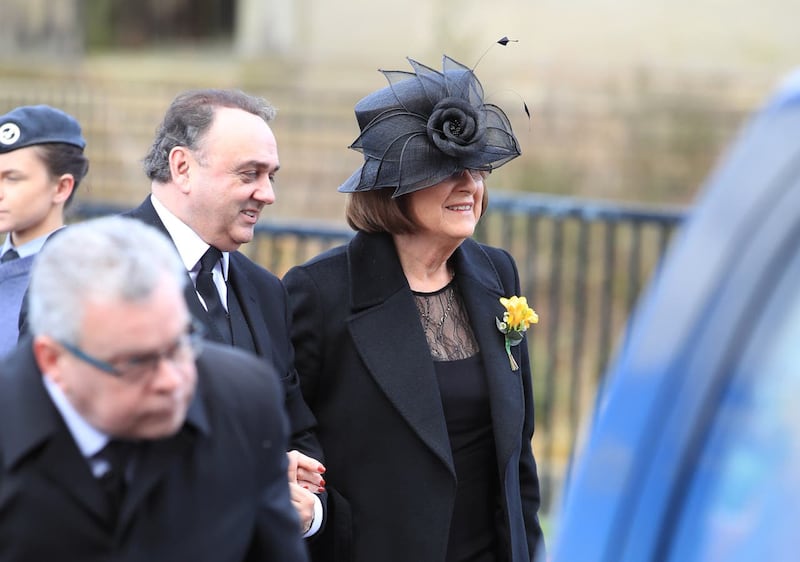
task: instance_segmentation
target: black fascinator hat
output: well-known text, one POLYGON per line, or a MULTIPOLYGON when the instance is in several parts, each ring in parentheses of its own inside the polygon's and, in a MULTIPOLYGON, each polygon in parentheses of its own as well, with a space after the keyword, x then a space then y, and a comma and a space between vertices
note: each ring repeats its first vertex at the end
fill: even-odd
POLYGON ((484 103, 484 89, 471 69, 444 55, 442 73, 408 58, 414 72, 381 70, 390 85, 365 97, 356 104, 355 111, 361 134, 350 147, 364 154, 364 164, 337 189, 341 192, 355 192, 394 187, 393 198, 434 185, 455 173, 468 169, 491 171, 521 154, 507 116, 498 106, 484 103))

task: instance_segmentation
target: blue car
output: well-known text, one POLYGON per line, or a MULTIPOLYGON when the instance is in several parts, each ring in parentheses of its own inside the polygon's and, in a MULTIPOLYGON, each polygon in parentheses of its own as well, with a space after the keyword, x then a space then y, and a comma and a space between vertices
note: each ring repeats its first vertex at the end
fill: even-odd
POLYGON ((608 374, 592 423, 573 465, 556 522, 548 559, 554 562, 621 562, 634 561, 717 562, 800 560, 800 74, 795 75, 751 118, 707 184, 636 310, 623 346, 608 374))

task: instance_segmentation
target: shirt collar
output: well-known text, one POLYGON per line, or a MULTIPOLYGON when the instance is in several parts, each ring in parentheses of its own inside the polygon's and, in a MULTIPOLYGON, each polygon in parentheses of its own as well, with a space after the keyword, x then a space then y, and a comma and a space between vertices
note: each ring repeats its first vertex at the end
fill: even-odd
MULTIPOLYGON (((82 455, 86 458, 91 458, 98 454, 111 439, 108 435, 98 430, 82 417, 63 392, 60 387, 47 377, 42 375, 44 386, 55 406, 61 415, 69 431, 76 443, 82 455)), ((188 408, 185 423, 189 423, 205 434, 210 434, 210 426, 203 402, 200 397, 199 382, 188 408)))
POLYGON ((43 375, 44 385, 54 404, 59 411, 84 458, 90 458, 99 452, 109 441, 109 437, 95 428, 84 419, 72 405, 58 385, 53 382, 47 377, 43 375))
POLYGON ((15 249, 21 259, 38 253, 53 232, 47 234, 29 241, 19 246, 14 246, 11 241, 11 233, 7 235, 0 251, 0 257, 9 249, 15 249))
MULTIPOLYGON (((162 203, 158 200, 156 196, 151 194, 151 201, 156 212, 172 239, 185 266, 188 271, 196 271, 199 267, 199 261, 210 245, 201 239, 199 235, 175 215, 162 203)), ((228 252, 222 251, 222 268, 223 278, 227 280, 230 256, 228 252)))

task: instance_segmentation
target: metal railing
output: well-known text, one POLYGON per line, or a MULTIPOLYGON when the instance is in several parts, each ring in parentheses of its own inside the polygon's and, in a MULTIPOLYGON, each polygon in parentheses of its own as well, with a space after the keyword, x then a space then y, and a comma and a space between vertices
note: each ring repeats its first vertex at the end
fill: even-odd
MULTIPOLYGON (((543 498, 543 510, 547 511, 564 477, 584 419, 593 411, 596 394, 607 364, 620 340, 628 317, 642 289, 666 250, 670 237, 685 215, 685 210, 632 206, 542 195, 497 194, 493 192, 489 207, 475 234, 476 240, 507 249, 515 257, 520 273, 523 293, 541 318, 529 331, 527 341, 532 359, 536 412, 534 447, 539 467, 543 498)), ((352 231, 341 226, 295 221, 291 223, 259 222, 253 242, 241 248, 253 259, 278 275, 333 246, 345 243, 353 236, 352 231)), ((83 202, 73 210, 76 220, 123 211, 119 206, 83 202)))
POLYGON ((520 274, 523 293, 539 315, 539 323, 529 330, 528 344, 532 362, 536 411, 534 446, 541 481, 543 508, 546 512, 563 480, 582 425, 594 409, 596 394, 609 360, 624 333, 625 325, 641 291, 666 250, 670 237, 685 215, 685 209, 666 209, 539 195, 493 195, 489 210, 480 223, 476 238, 483 242, 507 249, 516 259, 520 274))

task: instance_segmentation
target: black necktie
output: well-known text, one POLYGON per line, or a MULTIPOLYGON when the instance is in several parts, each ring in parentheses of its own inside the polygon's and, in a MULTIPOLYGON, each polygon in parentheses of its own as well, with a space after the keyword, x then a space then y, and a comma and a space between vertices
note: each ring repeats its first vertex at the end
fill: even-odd
POLYGON ((98 478, 106 493, 110 509, 110 516, 115 522, 127 488, 126 471, 136 446, 130 442, 115 440, 110 440, 106 445, 96 456, 109 464, 109 469, 98 478))
POLYGON ((11 248, 4 253, 0 259, 0 263, 5 263, 12 260, 19 258, 18 252, 15 249, 11 248))
POLYGON ((219 293, 213 280, 212 273, 215 266, 222 257, 221 251, 211 245, 200 260, 201 267, 196 279, 196 288, 205 303, 208 314, 214 327, 224 342, 230 344, 232 343, 230 324, 226 310, 222 303, 219 293))

